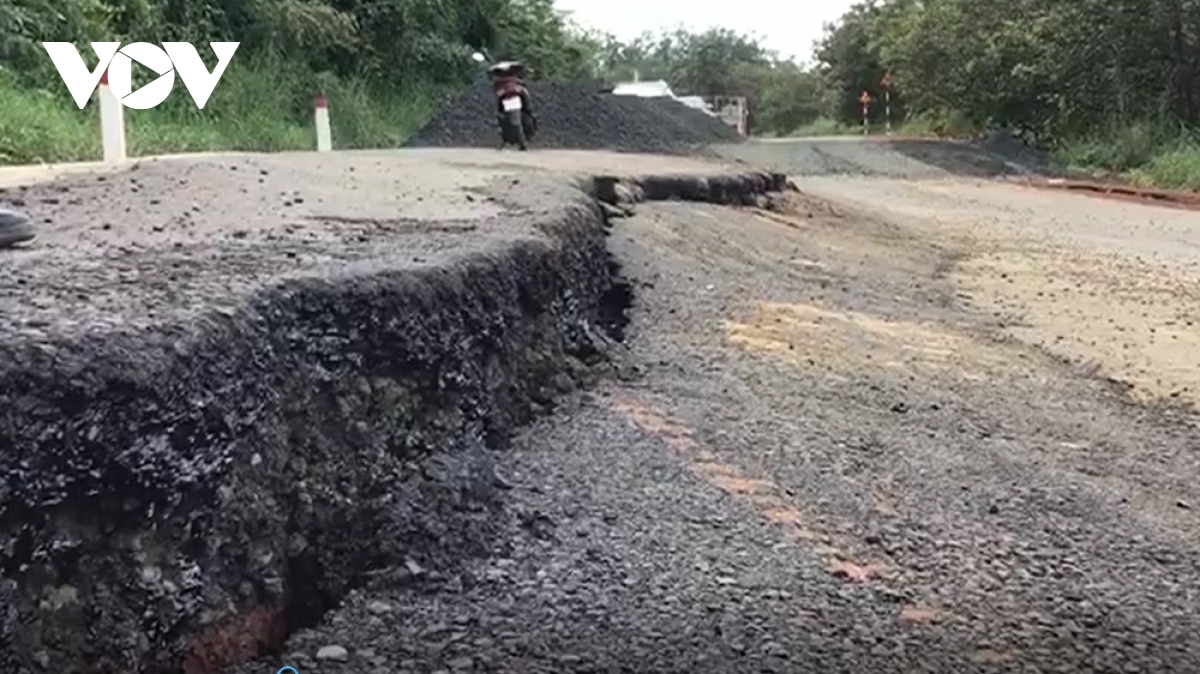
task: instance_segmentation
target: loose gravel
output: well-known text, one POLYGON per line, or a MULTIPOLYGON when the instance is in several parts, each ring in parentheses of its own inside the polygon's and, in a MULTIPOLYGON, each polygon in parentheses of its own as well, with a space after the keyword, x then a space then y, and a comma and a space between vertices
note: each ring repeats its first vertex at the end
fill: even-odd
MULTIPOLYGON (((734 143, 740 140, 736 130, 718 119, 670 99, 651 99, 602 93, 597 86, 585 83, 532 82, 529 87, 539 127, 532 144, 535 148, 604 149, 629 152, 674 153, 693 152, 711 143, 734 143)), ((478 84, 449 100, 408 144, 413 147, 499 147, 499 137, 495 119, 495 99, 487 84, 478 84)))
POLYGON ((978 142, 874 137, 867 139, 852 137, 785 139, 720 147, 719 152, 726 156, 765 166, 797 176, 889 177, 909 180, 940 179, 951 177, 986 178, 1015 178, 1037 176, 1066 176, 1068 172, 1045 155, 1013 138, 994 134, 978 142))

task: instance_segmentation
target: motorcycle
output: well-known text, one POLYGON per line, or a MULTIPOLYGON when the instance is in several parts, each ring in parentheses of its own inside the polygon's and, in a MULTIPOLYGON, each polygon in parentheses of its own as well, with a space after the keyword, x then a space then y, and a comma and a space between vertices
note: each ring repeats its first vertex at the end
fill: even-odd
MULTIPOLYGON (((524 83, 526 72, 525 65, 518 61, 504 61, 492 65, 488 69, 497 103, 497 118, 501 136, 501 149, 508 145, 514 145, 523 151, 528 150, 528 141, 536 134, 537 122, 532 110, 530 95, 524 83)), ((483 54, 475 53, 476 61, 483 61, 483 54)))

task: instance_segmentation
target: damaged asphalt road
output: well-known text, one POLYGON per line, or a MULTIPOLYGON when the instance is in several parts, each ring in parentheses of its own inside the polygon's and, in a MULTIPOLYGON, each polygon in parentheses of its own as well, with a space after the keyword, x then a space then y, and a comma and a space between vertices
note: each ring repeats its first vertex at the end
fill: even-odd
POLYGON ((227 672, 302 672, 1196 672, 1198 444, 1190 415, 1198 396, 1193 214, 1037 192, 972 178, 1006 174, 1008 160, 972 155, 966 171, 928 145, 893 153, 847 142, 819 147, 747 144, 737 155, 795 176, 802 191, 774 210, 676 202, 598 209, 560 174, 713 174, 733 167, 707 160, 593 153, 444 150, 188 160, 0 194, 38 206, 44 235, 5 259, 10 342, 42 360, 9 357, 7 439, 14 476, 36 459, 39 481, 8 479, 4 581, 20 590, 6 621, 25 669, 206 673, 284 642, 278 653, 227 672), (54 502, 65 478, 93 479, 88 462, 107 460, 94 492, 107 497, 139 450, 157 459, 122 499, 82 497, 23 521, 18 488, 54 502), (143 500, 153 479, 198 485, 195 496, 162 511, 143 500), (628 326, 618 319, 627 282, 633 291, 628 326), (168 416, 186 420, 139 445, 168 416), (180 332, 201 314, 228 318, 180 332), (96 419, 94 438, 76 431, 96 419), (62 391, 36 384, 53 375, 62 391))
POLYGON ((622 376, 577 396, 529 429, 497 458, 509 489, 503 535, 489 556, 451 574, 409 568, 360 588, 318 626, 293 635, 281 657, 239 668, 239 674, 290 665, 302 672, 1187 672, 1199 669, 1196 554, 1200 474, 1194 428, 1180 410, 1135 404, 1094 368, 1008 333, 1014 318, 963 296, 956 270, 968 253, 956 237, 937 237, 914 225, 912 210, 892 222, 857 208, 796 196, 787 214, 682 203, 640 205, 633 218, 616 220, 610 243, 635 291, 622 376))

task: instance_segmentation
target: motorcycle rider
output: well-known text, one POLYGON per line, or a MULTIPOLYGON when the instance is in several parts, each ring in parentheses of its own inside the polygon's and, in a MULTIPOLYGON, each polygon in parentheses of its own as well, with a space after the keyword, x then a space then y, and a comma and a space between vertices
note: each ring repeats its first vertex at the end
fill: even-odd
POLYGON ((495 96, 497 115, 503 128, 505 117, 510 114, 503 108, 503 101, 515 94, 519 97, 521 102, 520 125, 518 140, 515 141, 522 150, 526 150, 526 139, 533 136, 537 127, 537 121, 532 108, 531 97, 523 78, 525 67, 521 62, 508 61, 495 64, 489 68, 492 76, 492 90, 495 96))
POLYGON ((497 112, 502 115, 504 111, 502 101, 509 94, 514 92, 518 93, 522 101, 522 110, 527 111, 532 117, 533 113, 529 92, 522 78, 514 72, 510 71, 506 74, 500 74, 493 79, 493 91, 496 96, 497 112))

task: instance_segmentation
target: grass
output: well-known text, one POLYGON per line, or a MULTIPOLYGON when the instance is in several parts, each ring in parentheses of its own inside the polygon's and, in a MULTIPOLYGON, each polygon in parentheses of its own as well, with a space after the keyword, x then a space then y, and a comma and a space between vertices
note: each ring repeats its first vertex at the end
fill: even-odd
POLYGON ((862 134, 861 126, 850 126, 836 120, 822 117, 791 132, 788 136, 801 137, 838 136, 856 134, 862 134))
POLYGON ((1123 176, 1140 185, 1173 189, 1200 191, 1200 142, 1194 132, 1170 123, 1137 122, 1126 124, 1112 123, 1064 142, 1058 151, 1059 158, 1072 167, 1095 173, 1112 174, 1123 176))
MULTIPOLYGON (((278 151, 314 149, 315 138, 312 126, 312 101, 316 93, 324 91, 330 102, 334 148, 346 149, 398 147, 406 141, 431 115, 443 90, 436 86, 415 83, 400 90, 373 86, 363 81, 301 72, 277 61, 261 58, 231 65, 203 110, 197 110, 185 88, 177 81, 171 98, 153 110, 125 110, 130 154, 135 155, 215 151, 278 151)), ((18 164, 100 160, 98 105, 94 101, 82 111, 76 107, 62 84, 45 89, 31 87, 16 74, 0 69, 0 164, 18 164)))
POLYGON ((1131 171, 1131 176, 1138 184, 1200 192, 1200 145, 1193 143, 1170 149, 1166 149, 1156 155, 1145 165, 1131 171))
POLYGON ((971 136, 979 130, 965 116, 958 112, 954 111, 945 114, 927 115, 918 115, 912 118, 904 120, 897 128, 897 133, 910 136, 925 136, 959 138, 971 136))

